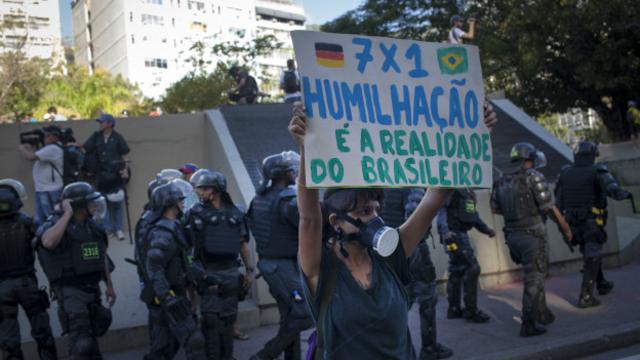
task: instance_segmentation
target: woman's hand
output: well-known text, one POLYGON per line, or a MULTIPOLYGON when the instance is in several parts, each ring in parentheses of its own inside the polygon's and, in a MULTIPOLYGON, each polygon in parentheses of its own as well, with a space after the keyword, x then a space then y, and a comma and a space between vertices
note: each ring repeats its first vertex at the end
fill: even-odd
POLYGON ((304 106, 301 102, 297 102, 294 104, 293 115, 289 125, 288 129, 291 135, 298 146, 302 149, 304 148, 304 138, 306 134, 307 124, 306 125, 307 118, 305 112, 304 106))
POLYGON ((495 125, 498 121, 497 115, 494 111, 492 106, 489 102, 485 100, 484 107, 484 122, 488 129, 491 131, 495 125))

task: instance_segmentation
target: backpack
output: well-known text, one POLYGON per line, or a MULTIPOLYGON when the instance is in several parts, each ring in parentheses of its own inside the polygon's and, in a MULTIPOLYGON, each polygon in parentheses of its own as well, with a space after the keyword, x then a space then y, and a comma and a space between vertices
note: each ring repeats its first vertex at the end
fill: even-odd
POLYGON ((285 93, 289 94, 294 93, 300 90, 300 88, 298 80, 296 75, 294 71, 288 70, 284 72, 284 89, 285 93))
POLYGON ((248 74, 247 79, 248 84, 246 85, 249 90, 249 93, 254 96, 255 96, 259 93, 259 89, 256 81, 255 78, 249 75, 248 74))
POLYGON ((61 145, 57 144, 63 151, 63 167, 62 171, 52 164, 51 165, 56 172, 62 177, 63 183, 65 185, 81 180, 82 168, 84 161, 84 154, 78 146, 72 145, 61 145))

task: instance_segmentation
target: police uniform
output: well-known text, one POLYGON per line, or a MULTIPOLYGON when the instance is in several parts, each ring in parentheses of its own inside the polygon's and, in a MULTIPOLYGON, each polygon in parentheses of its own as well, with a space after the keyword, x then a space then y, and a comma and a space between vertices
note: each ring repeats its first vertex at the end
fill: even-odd
POLYGON ((616 200, 623 200, 631 197, 630 193, 622 189, 604 164, 593 164, 597 153, 597 148, 595 144, 586 140, 578 145, 574 164, 563 168, 557 182, 556 191, 558 208, 563 212, 574 236, 573 243, 579 246, 584 258, 583 280, 578 307, 587 307, 599 305, 599 301, 593 297, 593 288, 595 283, 601 296, 607 293, 613 288, 613 283, 605 280, 602 270, 602 248, 607 239, 605 228, 607 217, 607 197, 611 197, 616 200))
MULTIPOLYGON (((0 323, 0 347, 4 353, 4 359, 23 359, 19 326, 17 318, 19 305, 23 308, 29 320, 31 327, 31 334, 38 346, 39 359, 57 359, 55 343, 49 323, 49 317, 47 311, 49 304, 48 294, 43 290, 39 290, 34 267, 34 252, 31 246, 31 241, 35 234, 36 230, 33 220, 25 214, 17 212, 22 202, 16 209, 7 214, 0 210, 0 312, 2 316, 0 323)), ((0 192, 11 191, 7 188, 3 187, 0 192)), ((15 201, 19 201, 17 196, 13 195, 15 201)))
POLYGON ((444 207, 439 210, 437 221, 441 241, 444 245, 449 258, 449 278, 447 284, 447 292, 449 305, 448 318, 457 318, 464 317, 473 322, 485 322, 490 319, 477 308, 478 279, 481 269, 476 257, 467 232, 475 227, 479 231, 490 236, 496 235, 480 218, 476 208, 477 204, 476 196, 473 190, 465 188, 454 190, 444 207), (460 305, 462 291, 464 289, 464 313, 460 305))
POLYGON ((209 359, 232 359, 233 351, 233 325, 237 317, 238 303, 242 285, 242 276, 238 270, 238 257, 243 239, 248 238, 249 234, 245 215, 237 206, 230 205, 217 209, 208 202, 194 205, 189 212, 187 218, 187 223, 191 230, 194 238, 194 252, 196 263, 201 266, 208 280, 203 286, 199 286, 200 306, 202 317, 202 330, 206 340, 207 355, 209 359))
MULTIPOLYGON (((63 333, 70 335, 69 353, 70 359, 102 358, 99 348, 97 338, 105 334, 111 323, 111 312, 101 304, 101 292, 99 284, 104 275, 106 260, 107 237, 105 232, 92 218, 87 218, 84 223, 78 222, 72 218, 68 224, 62 239, 56 248, 49 250, 42 246, 38 247, 38 257, 53 290, 58 304, 58 314, 63 333)), ((39 238, 60 219, 61 213, 54 213, 38 230, 39 238)))
POLYGON ((522 312, 523 330, 520 335, 526 336, 526 330, 536 326, 536 321, 543 324, 553 321, 553 317, 545 305, 544 279, 547 271, 546 250, 546 233, 542 213, 554 206, 554 198, 543 175, 534 169, 525 169, 521 167, 514 172, 503 175, 494 185, 491 200, 491 206, 495 213, 503 215, 505 224, 504 231, 508 248, 514 263, 522 265, 524 272, 524 293, 522 303, 522 312))
POLYGON ((270 340, 258 354, 259 358, 270 359, 276 358, 281 352, 285 351, 285 359, 300 359, 300 332, 312 326, 312 321, 304 299, 297 257, 298 245, 298 226, 299 216, 296 201, 296 194, 294 188, 273 186, 256 195, 252 201, 249 212, 249 221, 252 232, 256 241, 259 258, 258 267, 269 286, 269 290, 277 303, 280 315, 280 327, 277 336, 270 340))
MULTIPOLYGON (((406 287, 411 297, 419 304, 420 324, 422 345, 420 353, 420 359, 440 359, 449 357, 453 355, 452 350, 437 342, 436 311, 437 300, 436 285, 436 271, 430 255, 429 245, 423 239, 409 259, 409 265, 412 282, 406 287)), ((385 224, 394 228, 398 228, 414 212, 426 192, 422 189, 384 189, 384 201, 380 215, 384 220, 385 224)))

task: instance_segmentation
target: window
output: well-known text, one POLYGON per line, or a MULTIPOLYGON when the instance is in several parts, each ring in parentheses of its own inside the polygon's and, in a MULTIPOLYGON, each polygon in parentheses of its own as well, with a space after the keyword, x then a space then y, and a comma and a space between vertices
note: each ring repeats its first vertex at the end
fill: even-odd
POLYGON ((158 68, 167 69, 167 61, 166 59, 154 58, 146 58, 145 61, 145 67, 154 67, 158 68))
POLYGON ((133 12, 130 12, 130 22, 133 22, 133 12))
POLYGON ((131 43, 134 44, 135 44, 135 38, 133 34, 131 36, 131 43))
POLYGON ((188 0, 188 9, 191 10, 205 11, 205 6, 204 2, 191 0, 188 0))
POLYGON ((195 30, 203 32, 206 32, 207 30, 207 24, 200 22, 195 21, 191 23, 190 28, 191 30, 195 30))
POLYGON ((146 3, 157 5, 163 5, 163 0, 146 0, 146 3))
POLYGON ((142 24, 146 25, 150 25, 163 26, 164 24, 164 18, 161 16, 154 15, 148 14, 141 14, 141 18, 142 24))

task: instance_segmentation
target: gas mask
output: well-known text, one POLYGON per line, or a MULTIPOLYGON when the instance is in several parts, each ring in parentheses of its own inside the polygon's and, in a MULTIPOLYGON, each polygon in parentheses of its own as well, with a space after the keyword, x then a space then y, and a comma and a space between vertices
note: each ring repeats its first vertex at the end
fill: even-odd
POLYGON ((384 225, 384 220, 380 217, 376 217, 364 224, 360 219, 355 219, 346 214, 338 214, 339 218, 359 228, 359 232, 354 234, 344 235, 340 236, 338 240, 345 241, 356 241, 366 248, 371 248, 381 256, 386 257, 390 256, 397 248, 399 241, 399 235, 398 230, 384 225))

